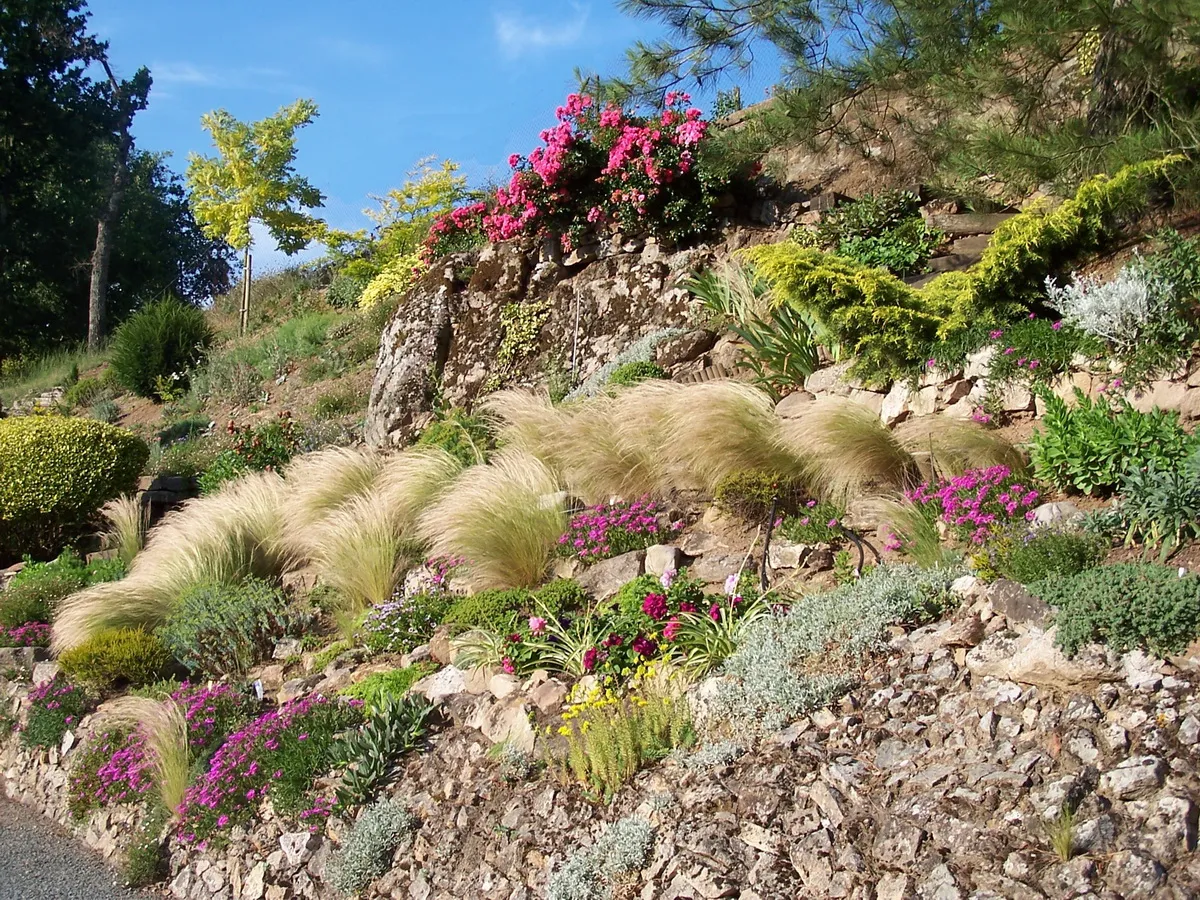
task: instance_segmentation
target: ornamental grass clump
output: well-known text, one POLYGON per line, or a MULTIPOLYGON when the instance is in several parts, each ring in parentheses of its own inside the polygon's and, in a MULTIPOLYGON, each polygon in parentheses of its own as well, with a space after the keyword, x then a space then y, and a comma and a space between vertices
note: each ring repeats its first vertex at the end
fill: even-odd
POLYGON ((142 736, 135 752, 142 754, 144 762, 138 764, 131 755, 128 759, 129 767, 144 766, 140 771, 148 774, 163 807, 174 817, 178 817, 189 782, 193 757, 187 717, 184 708, 174 700, 158 701, 131 696, 119 699, 104 711, 104 717, 115 722, 134 726, 136 733, 142 736))
POLYGON ((367 493, 373 488, 383 466, 384 458, 368 450, 336 447, 298 456, 289 464, 284 474, 289 499, 283 512, 287 539, 299 554, 309 554, 314 527, 350 499, 367 493))
POLYGON ((190 501, 156 525, 123 580, 91 587, 64 600, 55 618, 53 647, 59 653, 83 642, 91 635, 106 628, 137 627, 155 628, 167 618, 181 596, 197 584, 236 583, 249 576, 275 578, 295 561, 284 545, 283 511, 286 495, 282 479, 274 473, 254 473, 237 479, 216 495, 190 501))
POLYGON ((950 584, 961 572, 954 569, 924 569, 903 565, 881 565, 867 571, 861 578, 825 594, 795 598, 787 611, 760 619, 748 628, 735 652, 725 661, 709 715, 733 729, 769 733, 808 711, 829 702, 854 682, 845 669, 879 644, 889 624, 922 622, 937 616, 951 603, 950 584))
POLYGON ((904 494, 910 502, 931 508, 936 516, 953 532, 973 544, 982 545, 988 538, 1014 521, 1031 521, 1041 493, 1028 484, 1027 479, 1014 474, 1008 466, 994 466, 984 469, 970 470, 960 475, 921 485, 904 494))
POLYGON ((313 796, 314 779, 328 772, 333 763, 336 735, 361 721, 361 714, 354 706, 313 695, 290 702, 263 715, 229 736, 212 758, 207 769, 188 790, 180 810, 180 840, 187 844, 207 841, 250 819, 261 801, 269 798, 279 815, 298 818, 302 824, 317 825, 331 813, 335 802, 332 796, 313 796))
POLYGON ((104 544, 109 549, 116 550, 118 558, 123 562, 126 568, 130 566, 134 558, 144 546, 147 525, 145 509, 140 501, 133 495, 124 495, 104 505, 100 511, 107 523, 107 528, 103 535, 104 544))
POLYGON ((551 552, 567 526, 564 507, 557 480, 547 466, 527 453, 510 449, 497 454, 488 464, 474 466, 464 471, 448 492, 420 516, 418 530, 428 541, 432 554, 465 558, 466 577, 476 589, 533 586, 545 576, 551 552))

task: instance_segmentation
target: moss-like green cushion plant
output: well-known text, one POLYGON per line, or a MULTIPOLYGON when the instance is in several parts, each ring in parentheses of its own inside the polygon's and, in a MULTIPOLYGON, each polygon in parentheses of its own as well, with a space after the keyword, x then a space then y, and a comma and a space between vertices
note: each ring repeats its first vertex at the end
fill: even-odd
POLYGON ((54 551, 79 534, 105 502, 134 489, 149 452, 145 442, 126 430, 91 420, 50 416, 32 416, 0 420, 0 555, 54 551))
POLYGON ((664 379, 668 378, 666 371, 656 363, 647 361, 633 361, 617 367, 610 375, 606 383, 610 386, 626 386, 652 379, 664 379))
POLYGON ((139 686, 153 683, 162 677, 172 663, 172 654, 157 636, 140 628, 133 629, 123 628, 100 632, 81 644, 63 653, 59 659, 60 669, 66 677, 74 681, 101 689, 119 685, 139 686))
POLYGON ((458 599, 450 606, 445 615, 446 622, 464 629, 477 628, 497 633, 511 631, 520 612, 531 607, 531 593, 523 589, 489 589, 458 599))

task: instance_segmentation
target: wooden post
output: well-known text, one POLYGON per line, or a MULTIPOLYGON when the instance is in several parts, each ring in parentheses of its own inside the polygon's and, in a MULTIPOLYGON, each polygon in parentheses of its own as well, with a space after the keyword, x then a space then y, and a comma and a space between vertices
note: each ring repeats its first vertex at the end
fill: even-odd
POLYGON ((252 271, 252 259, 249 247, 246 248, 244 259, 244 276, 243 293, 240 314, 240 323, 239 334, 244 335, 248 328, 248 322, 250 303, 250 294, 252 271))

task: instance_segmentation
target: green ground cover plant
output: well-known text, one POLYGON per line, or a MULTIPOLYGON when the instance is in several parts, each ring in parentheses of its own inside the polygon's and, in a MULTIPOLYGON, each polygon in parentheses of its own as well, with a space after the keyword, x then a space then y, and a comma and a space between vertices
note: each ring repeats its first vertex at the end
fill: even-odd
POLYGON ((61 675, 56 675, 53 679, 35 686, 30 692, 27 698, 29 709, 27 722, 21 732, 21 741, 26 746, 46 749, 59 746, 66 732, 75 728, 83 716, 94 708, 94 703, 83 688, 69 682, 61 675))
POLYGON ((471 415, 456 407, 444 413, 421 433, 417 441, 418 446, 440 447, 465 466, 486 462, 489 454, 494 448, 494 441, 484 421, 477 416, 471 415))
POLYGON ((429 662, 419 662, 408 666, 384 672, 376 672, 342 690, 341 696, 361 701, 369 712, 377 711, 387 699, 403 697, 416 682, 437 670, 437 664, 429 662))
POLYGON ((1200 574, 1182 572, 1177 568, 1152 564, 1116 564, 1086 570, 1070 577, 1050 579, 1032 586, 1031 590, 1055 608, 1056 642, 1068 656, 1073 656, 1084 646, 1094 641, 1103 642, 1120 653, 1141 648, 1160 656, 1180 652, 1200 634, 1200 574))
POLYGON ((609 375, 606 384, 613 387, 621 387, 631 385, 647 379, 666 379, 668 375, 664 369, 656 363, 645 361, 633 361, 619 366, 609 375))
POLYGON ((1028 585, 1052 577, 1067 577, 1099 565, 1109 547, 1108 539, 1076 529, 1052 526, 1045 526, 1003 534, 989 542, 987 550, 993 568, 1000 576, 1028 585))
POLYGON ((1121 484, 1115 514, 1123 530, 1126 546, 1138 540, 1149 547, 1160 547, 1163 559, 1189 539, 1200 538, 1200 447, 1185 459, 1172 465, 1151 461, 1145 468, 1133 469, 1126 474, 1121 484))

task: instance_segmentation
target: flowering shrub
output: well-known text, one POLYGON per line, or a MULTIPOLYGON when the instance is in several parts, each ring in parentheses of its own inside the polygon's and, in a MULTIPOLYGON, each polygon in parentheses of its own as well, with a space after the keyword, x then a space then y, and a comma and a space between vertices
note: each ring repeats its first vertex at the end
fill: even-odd
POLYGON ((153 786, 150 755, 146 751, 144 734, 137 730, 118 729, 104 731, 94 736, 78 758, 70 778, 69 809, 76 818, 82 818, 91 809, 128 802, 135 802, 153 786))
POLYGON ((721 185, 698 163, 697 153, 709 127, 686 93, 669 92, 662 114, 651 117, 633 116, 610 102, 602 109, 587 94, 571 94, 557 112, 558 125, 541 133, 543 144, 525 157, 515 154, 508 161, 514 171, 508 187, 497 190, 494 207, 481 220, 489 240, 506 240, 528 233, 559 236, 566 250, 579 243, 587 232, 609 223, 626 234, 650 234, 680 241, 701 234, 711 226, 716 198, 721 185))
POLYGON ((423 265, 427 266, 448 254, 472 249, 484 242, 484 219, 487 212, 487 205, 481 201, 466 206, 458 207, 439 217, 433 222, 420 252, 420 258, 423 265))
POLYGON ((93 708, 93 703, 83 689, 66 681, 61 675, 56 675, 53 679, 39 684, 31 690, 27 698, 30 708, 27 722, 22 732, 22 743, 27 746, 47 748, 58 746, 66 732, 78 723, 79 719, 93 708))
MULTIPOLYGON (((595 562, 658 543, 666 530, 660 520, 661 515, 659 507, 655 501, 644 497, 631 503, 618 502, 593 506, 572 518, 568 530, 558 541, 560 552, 568 556, 574 555, 586 564, 595 562)), ((670 527, 677 531, 681 523, 670 527)))
POLYGON ((180 811, 181 823, 180 840, 185 843, 202 842, 233 825, 247 820, 261 801, 269 797, 277 812, 313 822, 327 818, 335 802, 333 797, 311 797, 314 779, 329 772, 337 735, 362 719, 357 705, 332 701, 317 694, 290 702, 263 715, 228 737, 212 758, 207 770, 188 791, 180 811))
POLYGON ((377 651, 405 653, 426 642, 440 623, 450 604, 449 598, 440 593, 422 593, 407 598, 399 591, 391 601, 377 606, 367 615, 362 627, 363 638, 368 647, 377 651))
POLYGON ((51 634, 51 625, 39 622, 28 622, 11 628, 0 627, 0 647, 48 647, 51 634))
POLYGON ((994 532, 1014 519, 1021 518, 1031 520, 1039 492, 1028 485, 1027 480, 1013 474, 1008 466, 995 466, 985 469, 969 470, 961 475, 935 482, 924 484, 904 495, 913 503, 931 509, 953 531, 974 544, 982 544, 994 532))

